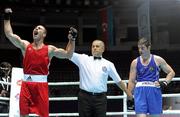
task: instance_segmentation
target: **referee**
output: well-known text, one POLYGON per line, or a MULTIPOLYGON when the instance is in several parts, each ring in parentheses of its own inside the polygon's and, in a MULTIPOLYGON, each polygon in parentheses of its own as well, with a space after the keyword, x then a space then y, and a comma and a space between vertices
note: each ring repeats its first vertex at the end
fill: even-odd
POLYGON ((130 98, 131 96, 125 86, 117 72, 115 67, 113 63, 109 61, 102 57, 103 51, 104 53, 105 47, 104 42, 100 40, 94 40, 91 48, 92 56, 87 56, 89 55, 83 54, 73 53, 71 60, 74 63, 79 67, 80 83, 80 90, 78 96, 78 106, 79 116, 82 117, 106 117, 107 99, 106 94, 107 90, 107 86, 108 76, 110 76, 115 82, 118 86, 120 88, 127 93, 127 94, 130 98))

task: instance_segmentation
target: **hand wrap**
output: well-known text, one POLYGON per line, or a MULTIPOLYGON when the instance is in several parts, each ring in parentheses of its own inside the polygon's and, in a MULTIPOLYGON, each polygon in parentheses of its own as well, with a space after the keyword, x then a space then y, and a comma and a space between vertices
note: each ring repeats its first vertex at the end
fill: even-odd
POLYGON ((130 100, 127 100, 127 106, 128 110, 134 110, 135 109, 134 100, 134 99, 130 100))
POLYGON ((161 88, 163 88, 167 87, 168 83, 167 81, 160 81, 159 83, 161 88))
POLYGON ((8 8, 4 10, 4 20, 10 20, 10 18, 12 14, 12 10, 9 8, 8 8))
POLYGON ((78 34, 76 30, 75 31, 73 27, 70 28, 70 33, 72 36, 72 41, 75 41, 77 37, 77 33, 78 34))

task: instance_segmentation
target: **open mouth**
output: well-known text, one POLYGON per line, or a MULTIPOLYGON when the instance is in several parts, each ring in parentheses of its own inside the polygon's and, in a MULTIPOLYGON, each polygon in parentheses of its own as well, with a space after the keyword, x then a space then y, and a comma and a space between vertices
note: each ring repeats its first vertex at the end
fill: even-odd
POLYGON ((34 35, 38 35, 38 31, 34 31, 34 35))

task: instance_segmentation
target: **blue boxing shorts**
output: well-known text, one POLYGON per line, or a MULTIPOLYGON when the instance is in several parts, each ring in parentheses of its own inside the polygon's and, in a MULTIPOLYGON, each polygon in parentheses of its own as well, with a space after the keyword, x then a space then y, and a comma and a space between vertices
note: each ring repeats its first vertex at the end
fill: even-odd
POLYGON ((154 115, 161 114, 162 112, 162 95, 160 87, 156 87, 154 83, 155 82, 144 81, 146 82, 137 82, 134 92, 135 108, 136 115, 137 114, 147 114, 154 115))

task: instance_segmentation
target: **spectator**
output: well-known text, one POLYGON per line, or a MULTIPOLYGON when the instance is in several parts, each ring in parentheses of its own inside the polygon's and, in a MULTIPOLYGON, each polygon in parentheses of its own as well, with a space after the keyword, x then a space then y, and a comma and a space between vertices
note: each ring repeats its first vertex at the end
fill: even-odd
MULTIPOLYGON (((0 83, 0 96, 3 97, 9 97, 10 95, 10 85, 6 84, 3 84, 6 83, 10 83, 11 81, 11 73, 12 67, 10 63, 6 62, 2 62, 1 64, 0 62, 0 81, 3 81, 4 83, 0 83)), ((9 111, 9 101, 0 100, 0 113, 8 113, 9 111)))

